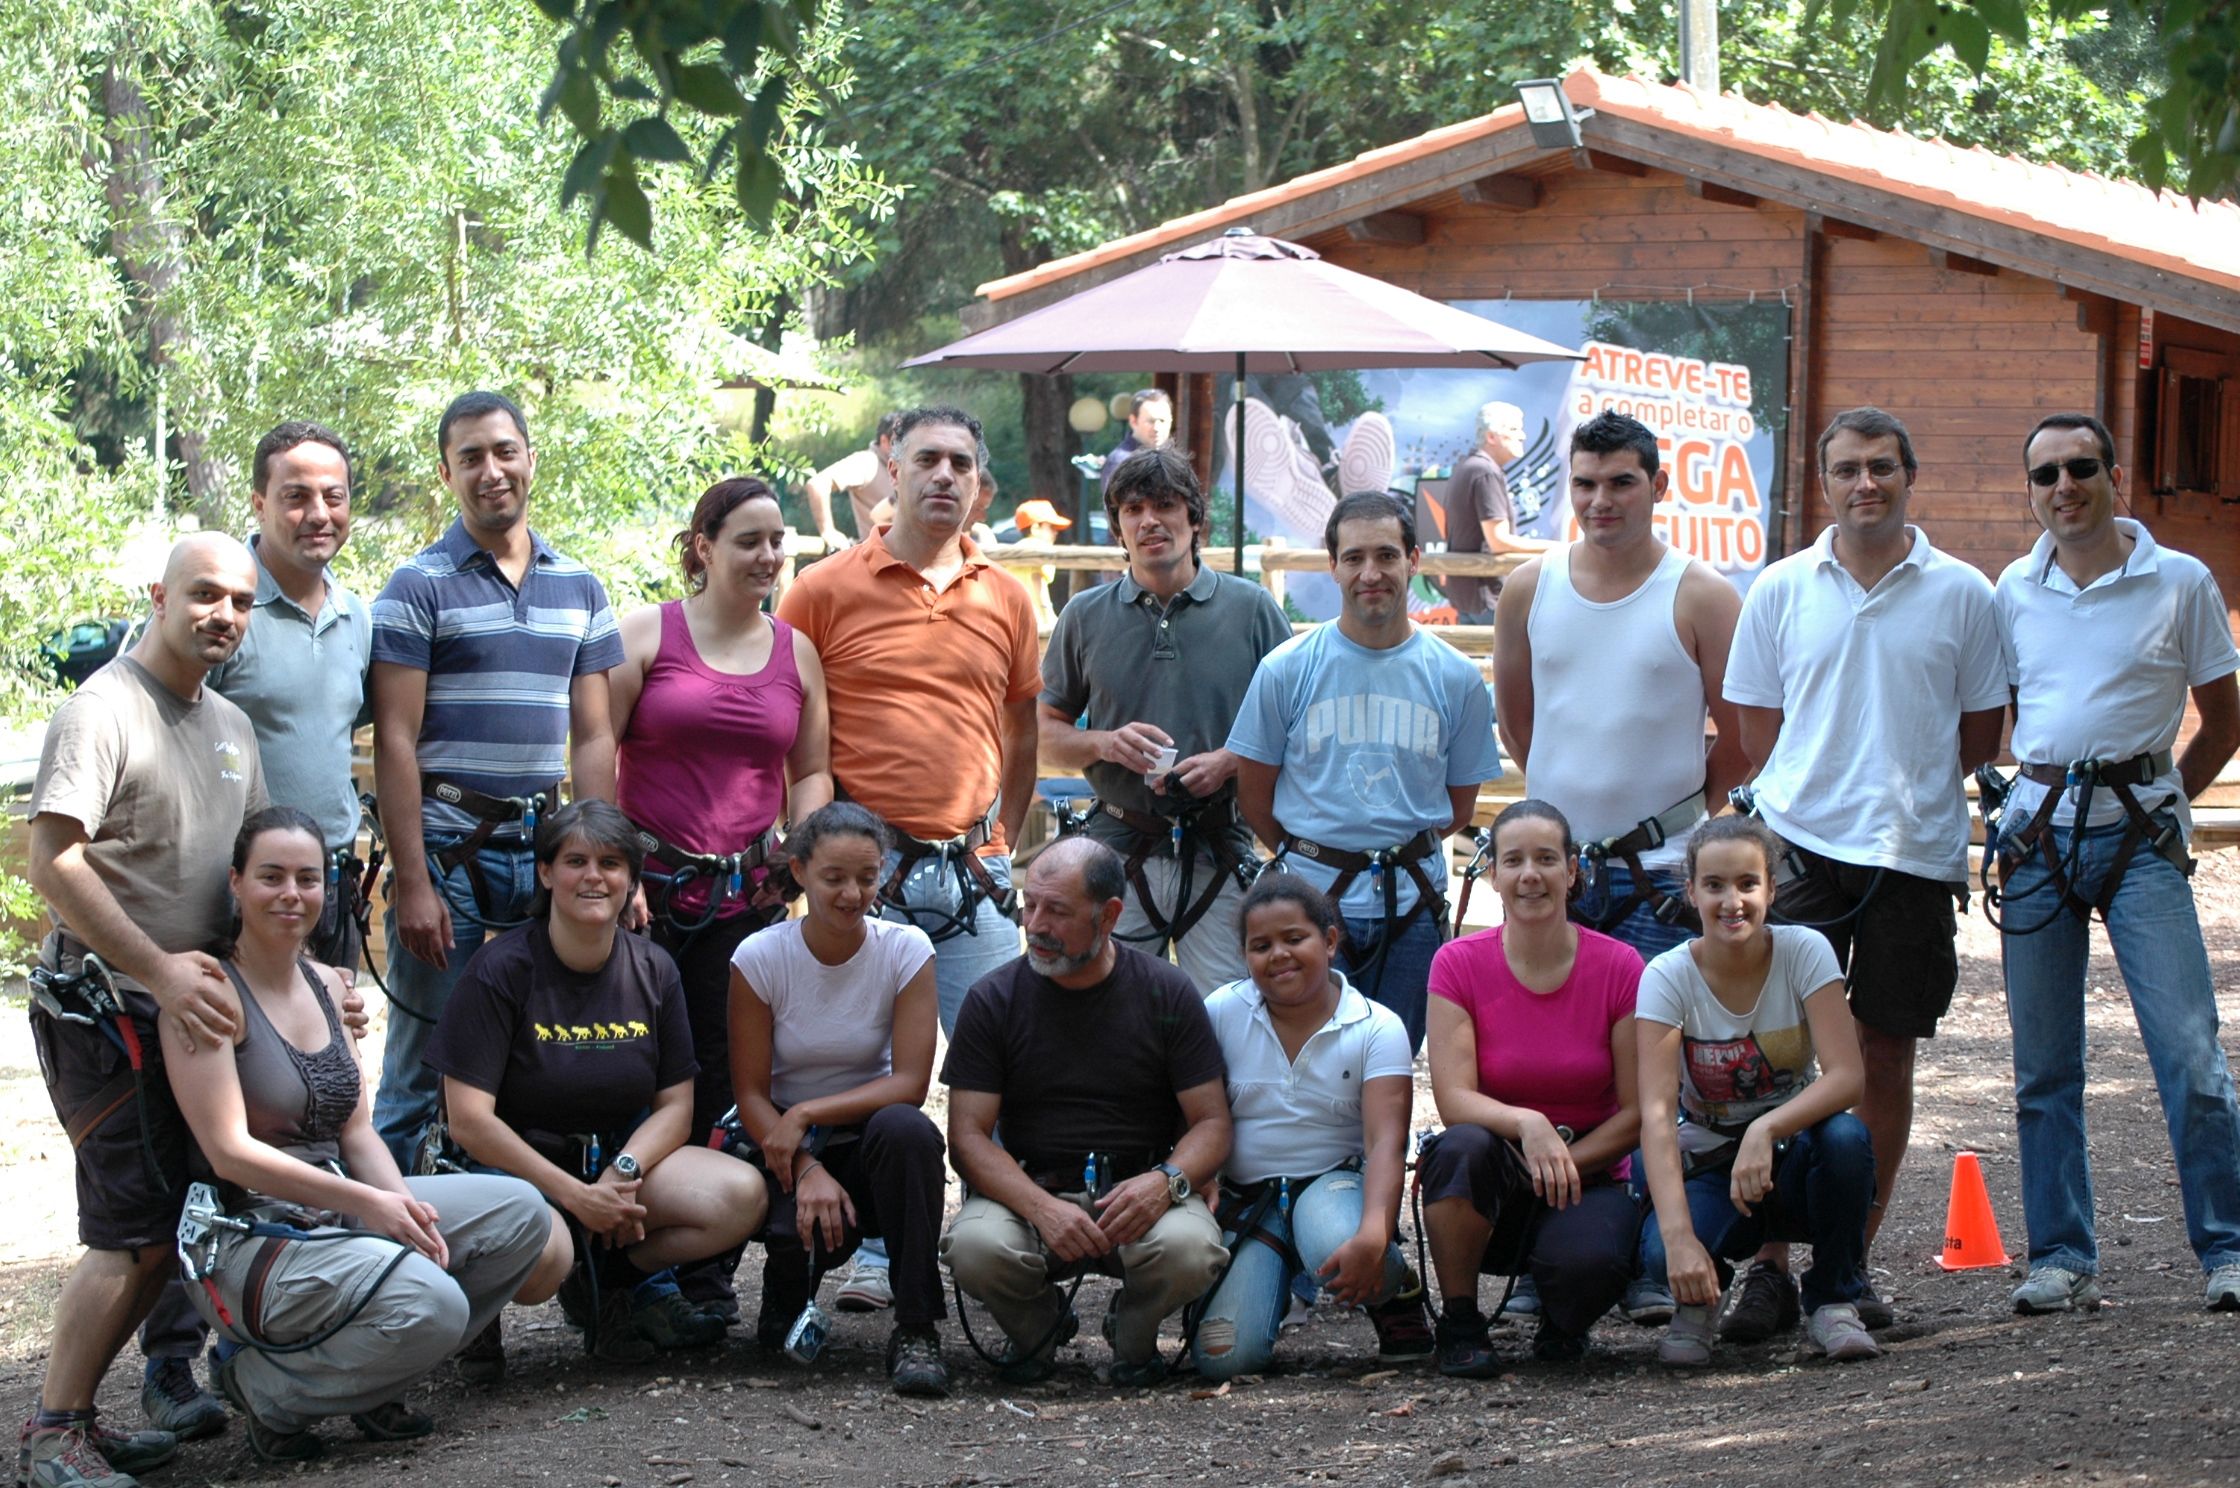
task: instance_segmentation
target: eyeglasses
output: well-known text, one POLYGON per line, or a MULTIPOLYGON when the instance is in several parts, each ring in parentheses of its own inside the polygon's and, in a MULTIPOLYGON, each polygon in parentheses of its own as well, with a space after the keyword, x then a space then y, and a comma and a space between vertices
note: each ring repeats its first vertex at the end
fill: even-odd
POLYGON ((1879 459, 1863 465, 1855 462, 1845 462, 1823 469, 1827 478, 1838 483, 1848 483, 1856 480, 1863 471, 1878 481, 1887 481, 1896 476, 1903 468, 1900 462, 1887 459, 1879 459))
POLYGON ((2052 462, 2028 470, 2028 479, 2033 486, 2049 488, 2057 484, 2063 471, 2073 480, 2082 482, 2098 476, 2105 467, 2106 462, 2094 457, 2076 457, 2064 461, 2052 462))

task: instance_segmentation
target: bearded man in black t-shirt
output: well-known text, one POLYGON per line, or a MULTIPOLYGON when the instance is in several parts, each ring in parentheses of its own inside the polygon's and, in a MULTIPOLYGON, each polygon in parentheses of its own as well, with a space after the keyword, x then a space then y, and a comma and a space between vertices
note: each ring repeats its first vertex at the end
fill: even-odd
POLYGON ((1157 1333, 1164 1317, 1208 1291, 1228 1260, 1218 1225, 1201 1195, 1229 1153, 1231 1134, 1222 1057, 1197 989, 1182 971, 1113 940, 1126 886, 1121 860, 1109 847, 1079 836, 1045 849, 1028 872, 1023 898, 1028 952, 969 989, 941 1075, 949 1088, 949 1141, 953 1164, 970 1192, 941 1249, 959 1287, 987 1307, 1009 1340, 998 1371, 1007 1383, 1028 1383, 1050 1373, 1052 1356, 1079 1326, 1054 1281, 1092 1269, 1124 1280, 1105 1323, 1116 1385, 1152 1384, 1164 1373, 1157 1333))

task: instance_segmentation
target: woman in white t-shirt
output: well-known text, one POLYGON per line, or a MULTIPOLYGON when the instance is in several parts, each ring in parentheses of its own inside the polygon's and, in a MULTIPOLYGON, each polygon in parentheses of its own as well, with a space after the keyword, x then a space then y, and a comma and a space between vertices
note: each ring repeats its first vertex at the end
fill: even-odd
POLYGON ((1808 927, 1767 924, 1781 844, 1756 818, 1728 815, 1702 823, 1688 840, 1686 891, 1705 927, 1702 935, 1653 959, 1642 976, 1636 1009, 1643 1156, 1656 1217, 1643 1231, 1643 1266, 1652 1277, 1667 1280, 1679 1306, 1658 1352, 1661 1363, 1696 1367, 1710 1362, 1714 1316, 1734 1260, 1754 1254, 1767 1240, 1810 1241, 1814 1265, 1801 1281, 1810 1345, 1834 1360, 1873 1358, 1881 1351, 1857 1317, 1865 1223, 1873 1199, 1874 1163, 1868 1131, 1849 1111, 1863 1089, 1863 1065, 1840 970, 1825 937, 1808 927))
POLYGON ((1343 1303, 1365 1307, 1376 1330, 1381 1361, 1419 1358, 1432 1351, 1425 1292, 1394 1241, 1412 1096, 1412 1046, 1398 1014, 1363 997, 1332 964, 1338 940, 1337 922, 1322 892, 1296 874, 1272 870, 1261 875, 1239 907, 1248 976, 1212 992, 1206 1007, 1223 1054, 1234 1134, 1218 1211, 1234 1260, 1203 1306, 1191 1347, 1198 1373, 1219 1380, 1264 1369, 1270 1361, 1293 1281, 1303 1273, 1343 1303))
POLYGON ((750 935, 731 958, 730 1053, 740 1124, 752 1146, 746 1156, 769 1178, 772 1198, 757 1341, 776 1352, 813 1293, 815 1276, 847 1256, 865 1235, 884 1238, 891 1257, 895 1322, 886 1353, 890 1380, 901 1394, 943 1395, 949 1387, 935 1324, 945 1311, 936 1259, 945 1188, 944 1139, 922 1109, 932 1078, 937 1017, 932 943, 921 929, 875 915, 888 829, 875 815, 853 803, 832 803, 811 814, 786 838, 790 866, 804 893, 806 915, 750 935))

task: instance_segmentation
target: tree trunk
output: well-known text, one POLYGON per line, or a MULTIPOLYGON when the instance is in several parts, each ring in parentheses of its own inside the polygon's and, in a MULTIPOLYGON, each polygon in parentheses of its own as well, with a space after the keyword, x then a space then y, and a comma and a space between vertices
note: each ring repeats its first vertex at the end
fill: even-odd
MULTIPOLYGON (((1088 505, 1082 478, 1069 462, 1081 451, 1080 438, 1066 417, 1076 394, 1071 375, 1021 374, 1022 420, 1028 470, 1028 490, 1017 498, 1043 497, 1075 520, 1064 538, 1079 542, 1089 542, 1088 505)), ((1016 222, 1007 222, 1000 240, 1006 275, 1021 273, 1049 259, 1046 247, 1026 243, 1016 222)), ((1052 603, 1062 603, 1066 591, 1053 587, 1052 603)), ((990 524, 1000 524, 1000 513, 990 512, 990 524)), ((1061 573, 1061 585, 1069 577, 1061 573)))
MULTIPOLYGON (((105 190, 112 214, 112 249, 122 269, 143 292, 149 355, 160 379, 170 375, 187 343, 188 332, 170 299, 182 270, 183 230, 169 209, 154 148, 152 111, 140 86, 113 62, 102 73, 101 88, 110 158, 105 190)), ((229 517, 222 470, 208 452, 207 436, 189 423, 181 425, 173 439, 184 467, 193 508, 206 529, 225 530, 229 517)), ((167 459, 169 451, 158 449, 158 461, 167 459)))

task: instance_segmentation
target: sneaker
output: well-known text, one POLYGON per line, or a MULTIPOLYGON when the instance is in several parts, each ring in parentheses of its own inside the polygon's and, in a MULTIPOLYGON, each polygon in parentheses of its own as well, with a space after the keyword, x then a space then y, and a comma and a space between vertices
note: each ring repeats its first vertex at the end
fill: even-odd
POLYGON ((483 1385, 499 1383, 505 1375, 506 1363, 501 1320, 494 1318, 487 1326, 464 1345, 454 1357, 461 1378, 468 1384, 483 1385))
POLYGON ((906 1331, 898 1325, 890 1335, 887 1348, 887 1367, 892 1389, 899 1395, 935 1398, 948 1396, 951 1386, 951 1375, 942 1357, 939 1336, 931 1331, 906 1331))
POLYGON ((788 1334, 811 1298, 804 1260, 796 1255, 789 1265, 766 1258, 763 1270, 761 1302, 756 1325, 756 1340, 759 1347, 771 1353, 782 1353, 788 1334))
POLYGON ((2240 1264, 2226 1264, 2215 1269, 2208 1277, 2205 1289, 2205 1305, 2212 1311, 2227 1311, 2240 1310, 2240 1264))
POLYGON ((19 1437, 17 1483, 32 1488, 138 1488, 133 1473, 155 1468, 170 1460, 177 1450, 177 1438, 165 1431, 144 1431, 128 1434, 98 1425, 97 1414, 48 1428, 38 1426, 36 1414, 25 1422, 19 1437))
POLYGON ((1643 1274, 1628 1284, 1619 1307, 1630 1321, 1641 1326, 1661 1326, 1670 1322, 1675 1310, 1675 1301, 1665 1285, 1643 1274))
MULTIPOLYGON (((1891 1305, 1879 1295, 1871 1281, 1862 1276, 1862 1290, 1854 1302, 1861 1324, 1871 1332, 1885 1330, 1895 1325, 1896 1315, 1891 1305)), ((2236 1279, 2236 1285, 2240 1285, 2240 1279, 2236 1279)))
POLYGON ((1435 1321, 1433 1329, 1440 1375, 1456 1378, 1483 1379, 1495 1377, 1501 1364, 1491 1348, 1487 1319, 1474 1312, 1460 1319, 1444 1312, 1435 1321))
POLYGON ((1718 1337, 1723 1341, 1746 1344, 1759 1342, 1796 1326, 1801 1315, 1797 1284, 1786 1272, 1766 1261, 1755 1262, 1745 1273, 1735 1301, 1718 1328, 1718 1337))
POLYGON ((2028 1315, 2095 1310, 2101 1305, 2102 1294, 2093 1276, 2079 1274, 2057 1266, 2033 1267, 2024 1282, 2012 1291, 2010 1298, 2015 1313, 2028 1315))
POLYGON ((1313 1305, 1294 1294, 1289 1299, 1287 1309, 1279 1324, 1279 1332, 1287 1332, 1312 1323, 1314 1319, 1313 1305))
POLYGON ((1031 1385, 1047 1379, 1055 1372, 1055 1353, 1078 1334, 1079 1317, 1069 1310, 1061 1320, 1049 1342, 1034 1355, 1026 1355, 1015 1341, 1007 1341, 994 1359, 997 1376, 1001 1383, 1016 1386, 1031 1385))
POLYGON ((1499 1316, 1506 1318, 1530 1319, 1538 1317, 1542 1310, 1535 1279, 1528 1275, 1522 1275, 1516 1279, 1499 1311, 1499 1316))
POLYGON ((673 1283, 648 1282, 632 1290, 629 1320, 639 1333, 659 1349, 670 1350, 706 1347, 720 1341, 726 1331, 723 1324, 689 1302, 673 1283))
POLYGON ((608 1291, 601 1296, 595 1327, 584 1330, 585 1351, 595 1362, 634 1365, 649 1362, 658 1351, 656 1343, 637 1329, 636 1298, 629 1292, 608 1291))
POLYGON ((378 1442, 393 1442, 419 1439, 432 1435, 436 1428, 436 1421, 432 1416, 409 1405, 401 1400, 392 1400, 367 1411, 352 1414, 351 1419, 358 1430, 367 1440, 378 1442))
POLYGON ((1559 1330, 1544 1316, 1536 1329, 1532 1350, 1534 1358, 1542 1362, 1556 1364, 1572 1364, 1584 1360, 1589 1348, 1589 1341, 1586 1335, 1568 1333, 1559 1330))
POLYGON ((277 1464, 306 1462, 322 1457, 325 1449, 318 1436, 308 1429, 286 1431, 267 1425, 252 1411, 235 1377, 238 1353, 218 1361, 213 1369, 214 1378, 224 1396, 244 1418, 252 1452, 260 1460, 277 1464))
POLYGON ((221 1432, 226 1424, 225 1407, 198 1383, 189 1357, 172 1357, 152 1360, 144 1381, 141 1400, 144 1415, 151 1425, 183 1442, 205 1439, 221 1432))
POLYGON ((1847 1362, 1880 1357, 1882 1350, 1863 1325, 1857 1308, 1848 1302, 1819 1306, 1812 1313, 1806 1328, 1808 1347, 1834 1362, 1847 1362))
POLYGON ((1437 1348, 1424 1285, 1411 1267, 1401 1291, 1388 1301, 1365 1308, 1378 1340, 1377 1362, 1387 1364, 1416 1361, 1431 1356, 1437 1348))
POLYGON ((1692 1305, 1676 1305, 1673 1316, 1657 1346, 1656 1354, 1659 1364, 1677 1368, 1700 1368, 1711 1364, 1713 1345, 1712 1309, 1708 1306, 1692 1305))
POLYGON ((868 1312, 887 1309, 892 1306, 893 1296, 889 1266, 868 1266, 860 1258, 852 1264, 835 1297, 834 1307, 841 1312, 868 1312))

